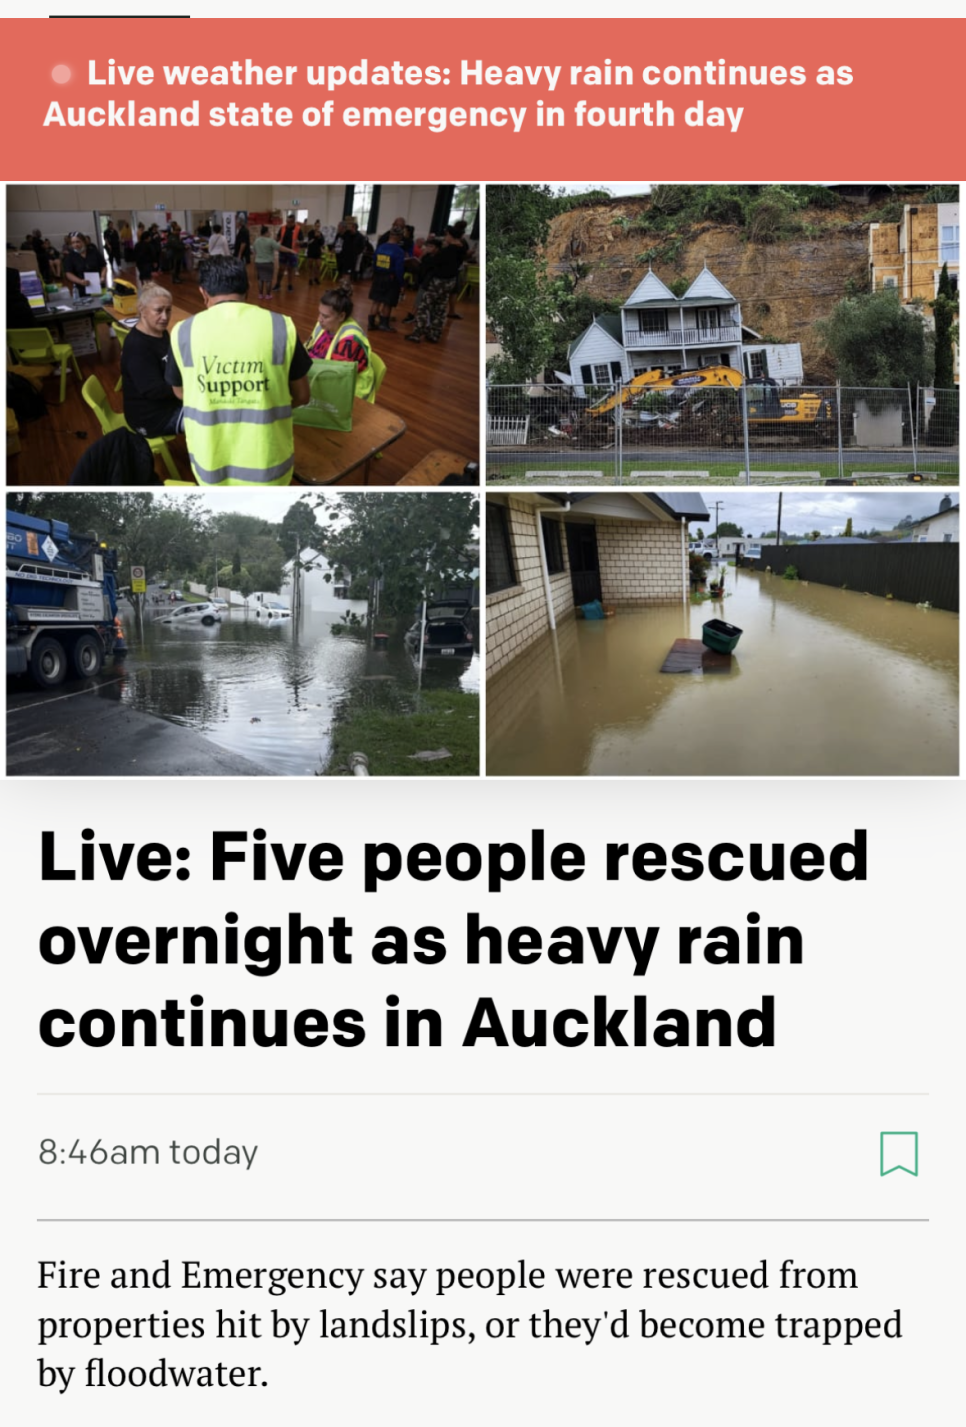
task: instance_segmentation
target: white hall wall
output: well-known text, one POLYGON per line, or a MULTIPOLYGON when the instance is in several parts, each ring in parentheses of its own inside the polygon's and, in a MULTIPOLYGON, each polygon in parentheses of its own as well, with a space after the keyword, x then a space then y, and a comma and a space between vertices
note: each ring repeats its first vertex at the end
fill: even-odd
POLYGON ((66 233, 76 230, 95 234, 94 212, 113 215, 115 219, 138 212, 151 214, 151 221, 163 221, 163 213, 155 210, 158 204, 171 211, 222 211, 231 210, 264 211, 272 207, 272 187, 266 184, 216 185, 186 185, 170 183, 145 184, 7 185, 7 241, 18 247, 25 237, 37 226, 58 248, 66 233))
MULTIPOLYGON (((379 232, 385 231, 396 216, 404 216, 413 226, 417 236, 425 236, 429 231, 437 194, 437 185, 415 185, 383 184, 380 197, 379 232)), ((300 209, 307 209, 310 222, 319 219, 323 225, 337 224, 344 215, 345 184, 320 185, 291 183, 272 186, 272 206, 283 214, 292 210, 294 198, 298 198, 300 209)))

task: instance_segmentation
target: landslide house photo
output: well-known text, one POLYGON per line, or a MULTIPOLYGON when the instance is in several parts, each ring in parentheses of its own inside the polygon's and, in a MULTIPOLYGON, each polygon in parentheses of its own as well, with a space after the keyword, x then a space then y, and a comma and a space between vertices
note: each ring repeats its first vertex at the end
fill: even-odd
POLYGON ((287 184, 192 186, 162 185, 10 185, 7 190, 7 484, 100 486, 477 485, 480 300, 479 185, 287 184))

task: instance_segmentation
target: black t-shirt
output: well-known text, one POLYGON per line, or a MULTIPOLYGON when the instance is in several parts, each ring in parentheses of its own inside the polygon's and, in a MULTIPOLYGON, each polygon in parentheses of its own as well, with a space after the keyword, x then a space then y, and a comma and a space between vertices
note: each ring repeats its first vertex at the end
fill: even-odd
POLYGON ((94 270, 88 264, 86 254, 72 248, 64 255, 62 270, 64 274, 70 274, 79 278, 83 279, 87 273, 94 270))
POLYGON ((133 328, 124 342, 121 359, 122 389, 125 420, 132 428, 149 437, 163 434, 172 414, 182 405, 165 379, 165 363, 171 348, 170 334, 156 337, 133 328))
POLYGON ((324 240, 321 233, 313 233, 308 242, 307 253, 308 259, 313 260, 320 259, 322 255, 322 251, 324 244, 324 240))
POLYGON ((462 244, 444 243, 439 252, 439 262, 435 274, 437 278, 448 279, 455 279, 465 258, 465 249, 462 244))

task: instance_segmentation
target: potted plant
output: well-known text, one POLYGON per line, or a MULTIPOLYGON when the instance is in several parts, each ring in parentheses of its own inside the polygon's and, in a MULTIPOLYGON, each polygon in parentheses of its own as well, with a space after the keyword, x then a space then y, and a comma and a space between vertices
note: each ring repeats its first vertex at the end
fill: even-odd
POLYGON ((696 587, 704 584, 707 576, 707 563, 702 555, 693 552, 689 554, 689 573, 691 585, 696 587))

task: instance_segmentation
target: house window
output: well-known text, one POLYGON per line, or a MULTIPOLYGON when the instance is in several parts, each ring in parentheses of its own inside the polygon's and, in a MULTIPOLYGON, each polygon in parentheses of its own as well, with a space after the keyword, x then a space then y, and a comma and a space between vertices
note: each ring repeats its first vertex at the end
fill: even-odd
POLYGON ((668 330, 668 324, 667 313, 663 311, 645 311, 641 310, 638 314, 638 331, 656 334, 665 334, 668 330))
POLYGON ((959 263, 959 224, 954 225, 941 225, 941 237, 940 258, 942 263, 959 263))
POLYGON ((545 516, 541 516, 541 523, 548 573, 551 575, 563 573, 565 568, 562 546, 560 523, 545 516))
POLYGON ((898 279, 894 276, 887 276, 883 278, 882 287, 886 289, 890 288, 894 289, 898 287, 898 279))
POLYGON ((486 509, 486 593, 491 594, 513 587, 518 583, 515 568, 508 512, 504 506, 488 502, 486 509))
POLYGON ((951 533, 947 532, 943 534, 943 543, 952 543, 952 537, 951 533))
POLYGON ((751 380, 760 380, 768 377, 768 373, 767 352, 749 352, 749 375, 751 380))

